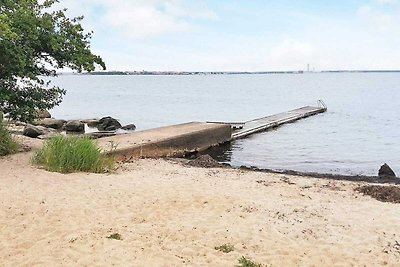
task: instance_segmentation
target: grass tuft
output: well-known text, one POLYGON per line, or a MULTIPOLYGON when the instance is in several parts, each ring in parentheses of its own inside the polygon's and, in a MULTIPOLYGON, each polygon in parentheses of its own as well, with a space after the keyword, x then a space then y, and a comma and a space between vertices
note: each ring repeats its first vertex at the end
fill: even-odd
POLYGON ((41 149, 34 155, 33 160, 34 163, 44 166, 46 170, 55 172, 68 173, 79 171, 88 172, 93 172, 97 173, 111 171, 114 166, 114 158, 102 154, 100 149, 94 141, 86 137, 72 136, 64 137, 66 136, 54 136, 46 141, 41 149))
POLYGON ((113 233, 115 234, 112 234, 106 237, 109 239, 122 240, 122 236, 118 233, 113 233))
POLYGON ((239 261, 239 265, 236 265, 236 267, 262 267, 263 265, 259 263, 257 263, 246 257, 242 256, 238 261, 239 261))
POLYGON ((5 127, 1 121, 0 122, 0 156, 3 156, 14 153, 18 151, 19 145, 12 137, 10 133, 5 127))
POLYGON ((234 246, 230 244, 224 244, 220 246, 216 246, 215 249, 216 250, 226 253, 228 253, 234 251, 234 246))

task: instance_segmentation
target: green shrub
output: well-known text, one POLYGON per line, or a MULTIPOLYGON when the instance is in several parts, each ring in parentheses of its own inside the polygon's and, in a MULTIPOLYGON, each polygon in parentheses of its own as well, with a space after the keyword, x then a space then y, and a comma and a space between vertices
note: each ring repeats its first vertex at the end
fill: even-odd
POLYGON ((19 147, 19 146, 17 142, 15 142, 10 133, 5 127, 1 121, 0 122, 0 156, 2 156, 17 152, 19 147))
POLYGON ((68 137, 60 136, 54 136, 46 141, 41 149, 34 155, 33 160, 34 163, 44 166, 46 170, 64 173, 69 173, 77 171, 92 172, 98 173, 112 170, 114 164, 114 160, 112 157, 106 156, 101 153, 101 150, 94 141, 86 137, 82 137, 72 136, 68 137))
POLYGON ((262 267, 262 264, 258 263, 257 263, 246 257, 242 256, 238 261, 239 261, 239 265, 235 266, 238 267, 262 267))
POLYGON ((112 234, 106 237, 107 238, 109 239, 122 240, 122 236, 118 233, 113 233, 115 234, 112 234))
POLYGON ((234 246, 230 244, 224 244, 220 246, 216 246, 215 249, 216 250, 226 253, 228 253, 234 251, 234 246))

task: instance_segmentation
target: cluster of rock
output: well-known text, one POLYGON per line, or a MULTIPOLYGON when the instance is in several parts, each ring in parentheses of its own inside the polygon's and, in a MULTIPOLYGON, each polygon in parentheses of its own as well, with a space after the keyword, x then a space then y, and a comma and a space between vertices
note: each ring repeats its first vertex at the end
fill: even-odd
POLYGON ((121 125, 118 120, 108 116, 100 119, 78 120, 64 120, 51 118, 50 112, 46 111, 39 111, 38 114, 40 119, 31 123, 32 124, 26 124, 23 131, 23 135, 34 138, 39 138, 43 139, 48 137, 55 133, 63 131, 67 133, 85 134, 85 124, 89 127, 93 128, 97 128, 97 131, 92 131, 86 134, 87 135, 93 138, 98 138, 106 136, 111 136, 116 134, 116 131, 120 129, 128 131, 132 131, 136 129, 136 125, 132 124, 124 126, 121 125))

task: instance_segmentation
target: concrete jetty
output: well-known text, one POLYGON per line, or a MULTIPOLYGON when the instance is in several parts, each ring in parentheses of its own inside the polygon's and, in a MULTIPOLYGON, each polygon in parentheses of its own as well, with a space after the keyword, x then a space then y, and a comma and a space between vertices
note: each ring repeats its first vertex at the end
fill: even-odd
POLYGON ((127 161, 133 158, 147 157, 151 158, 160 157, 179 157, 191 152, 204 150, 216 145, 230 141, 232 132, 230 125, 213 123, 199 122, 190 122, 181 124, 158 128, 136 132, 129 134, 113 136, 99 139, 99 146, 107 154, 114 154, 117 160, 127 161))
POLYGON ((317 114, 325 112, 327 109, 324 103, 320 101, 321 105, 317 107, 307 106, 285 112, 244 122, 229 123, 223 122, 193 122, 152 129, 128 134, 102 138, 99 140, 99 144, 104 153, 116 155, 116 160, 127 161, 133 158, 148 157, 152 158, 159 157, 179 157, 192 152, 205 150, 211 147, 238 139, 288 123, 317 114))

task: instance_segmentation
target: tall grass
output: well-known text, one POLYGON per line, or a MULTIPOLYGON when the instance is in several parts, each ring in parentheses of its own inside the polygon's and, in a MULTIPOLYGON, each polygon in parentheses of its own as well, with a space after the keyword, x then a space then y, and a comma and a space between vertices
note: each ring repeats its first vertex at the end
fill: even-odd
POLYGON ((59 136, 54 136, 46 141, 41 149, 34 155, 33 160, 34 163, 44 166, 45 169, 51 171, 65 173, 69 173, 78 171, 99 173, 100 172, 106 172, 112 170, 114 165, 114 159, 101 153, 101 150, 94 141, 86 137, 70 136, 71 137, 59 136))
POLYGON ((1 120, 0 123, 0 156, 2 156, 17 152, 19 147, 19 145, 12 137, 10 133, 5 127, 2 122, 1 120))

